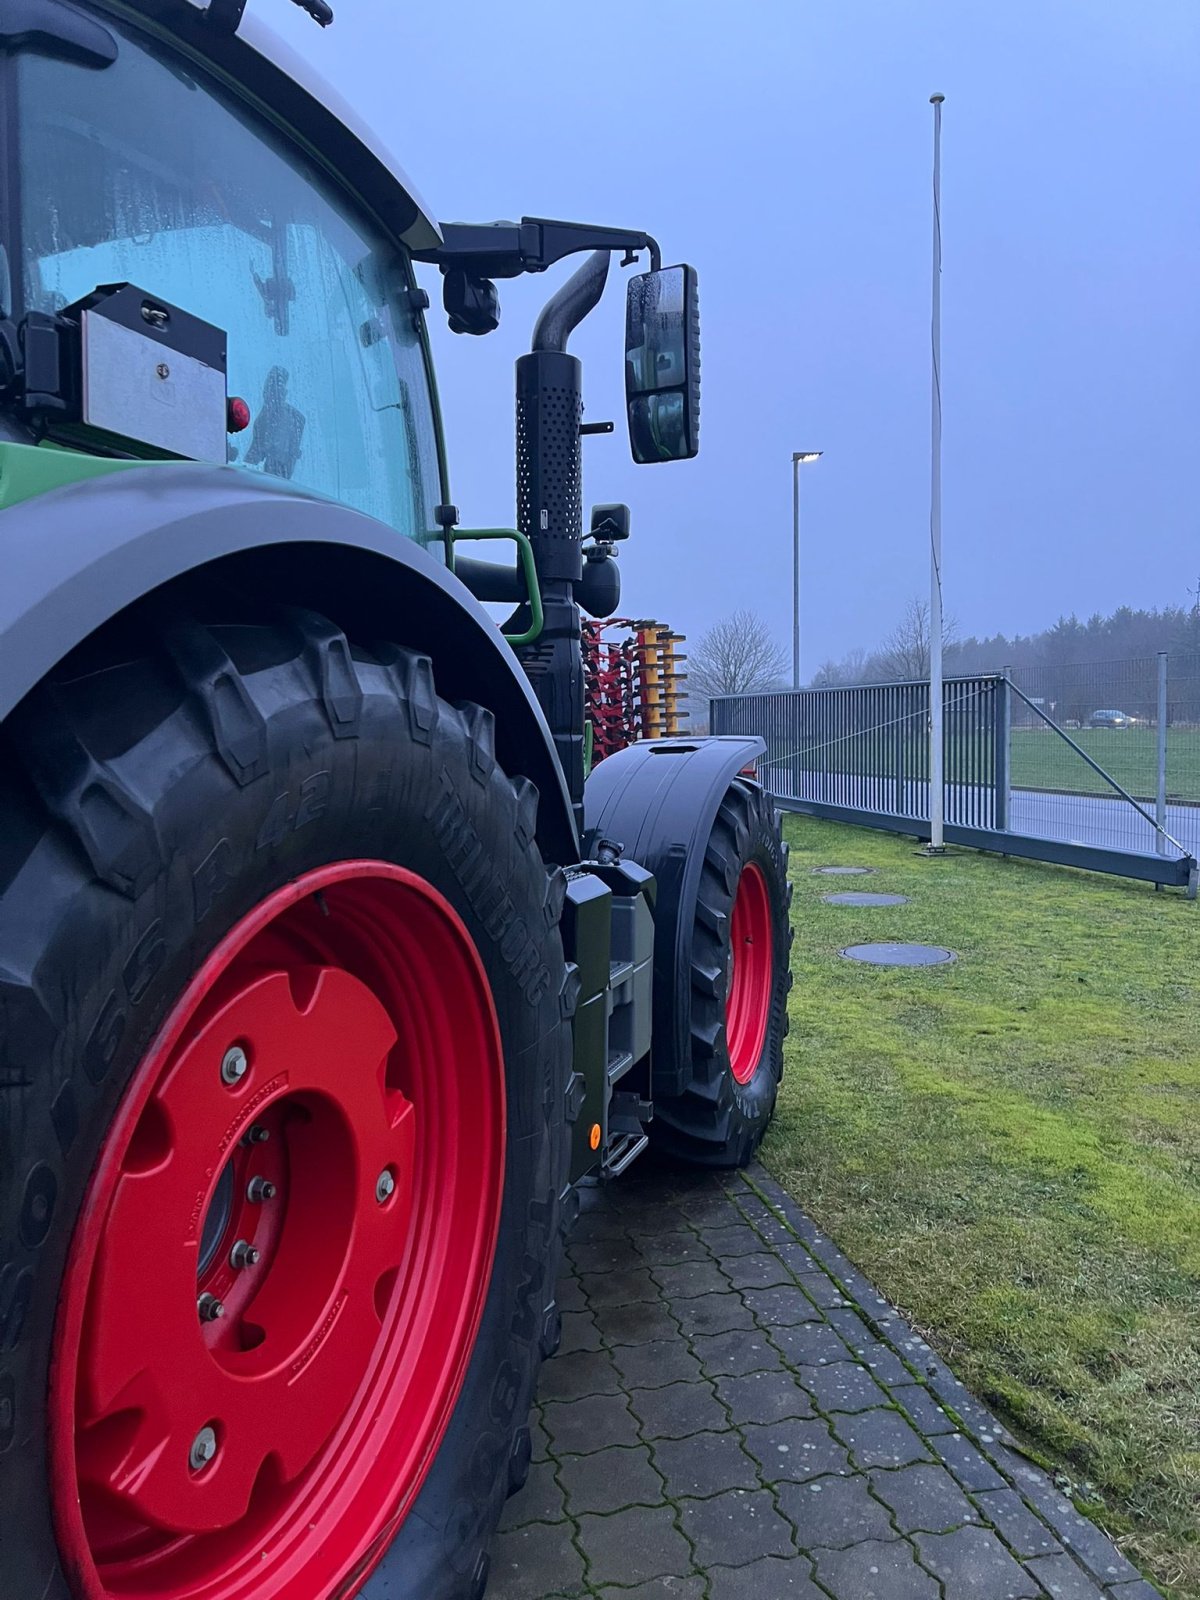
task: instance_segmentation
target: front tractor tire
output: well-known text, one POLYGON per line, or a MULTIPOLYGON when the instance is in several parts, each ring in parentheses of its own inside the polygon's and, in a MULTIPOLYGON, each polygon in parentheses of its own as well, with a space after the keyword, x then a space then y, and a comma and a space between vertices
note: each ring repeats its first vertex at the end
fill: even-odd
POLYGON ((703 1167, 744 1167, 754 1156, 772 1119, 783 1070, 783 1041, 788 1029, 787 998, 790 987, 790 889, 779 819, 770 798, 757 783, 738 777, 726 792, 705 847, 702 875, 690 941, 690 1028, 682 1094, 655 1098, 651 1140, 661 1152, 703 1167))
POLYGON ((438 698, 429 659, 391 643, 351 641, 325 617, 196 594, 186 610, 152 611, 113 626, 57 670, 5 726, 0 801, 0 1239, 0 1596, 63 1600, 480 1600, 499 1507, 529 1468, 528 1414, 541 1358, 555 1346, 560 1199, 566 1183, 570 989, 560 933, 564 878, 535 846, 536 790, 497 765, 489 712, 438 698))

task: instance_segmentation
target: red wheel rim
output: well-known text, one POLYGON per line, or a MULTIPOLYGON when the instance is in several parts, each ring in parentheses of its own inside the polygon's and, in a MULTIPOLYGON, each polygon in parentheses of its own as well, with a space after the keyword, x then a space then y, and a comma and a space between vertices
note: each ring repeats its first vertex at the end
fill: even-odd
POLYGON ((490 991, 475 947, 451 905, 420 877, 385 862, 353 861, 322 867, 269 896, 229 934, 197 974, 133 1078, 102 1150, 68 1260, 56 1333, 50 1400, 52 1489, 63 1562, 83 1600, 315 1600, 360 1580, 380 1558, 424 1481, 459 1393, 483 1309, 500 1216, 505 1126, 502 1047, 490 991))
POLYGON ((732 912, 726 1027, 731 1071, 736 1081, 745 1084, 754 1076, 762 1055, 772 998, 773 956, 772 920, 767 882, 760 867, 752 861, 743 867, 732 912))

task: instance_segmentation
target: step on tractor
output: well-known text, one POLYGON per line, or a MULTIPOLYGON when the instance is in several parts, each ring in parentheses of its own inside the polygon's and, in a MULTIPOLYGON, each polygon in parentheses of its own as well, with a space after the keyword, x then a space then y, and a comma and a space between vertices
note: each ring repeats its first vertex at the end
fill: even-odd
POLYGON ((0 0, 0 696, 0 1596, 8 1600, 466 1600, 486 1591, 488 1545, 506 1495, 525 1480, 537 1370, 561 1337, 555 1277, 582 1183, 616 1179, 645 1148, 714 1169, 746 1163, 771 1118, 781 1071, 790 942, 784 848, 750 738, 640 740, 589 761, 581 618, 614 614, 626 507, 598 504, 582 530, 581 451, 581 370, 567 339, 600 298, 613 255, 628 267, 625 370, 631 452, 644 464, 690 459, 698 445, 697 282, 644 231, 552 221, 440 226, 374 137, 235 0, 0 0), (579 255, 584 263, 550 296, 516 372, 516 527, 466 528, 451 497, 418 264, 458 333, 484 335, 499 321, 498 283, 579 255))

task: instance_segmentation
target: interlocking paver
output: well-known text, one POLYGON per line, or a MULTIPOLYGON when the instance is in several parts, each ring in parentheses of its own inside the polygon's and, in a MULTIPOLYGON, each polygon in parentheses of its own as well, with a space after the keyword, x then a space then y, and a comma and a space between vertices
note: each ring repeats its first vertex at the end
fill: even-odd
POLYGON ((848 1361, 799 1369, 797 1374, 800 1382, 812 1397, 818 1409, 824 1412, 853 1412, 867 1410, 885 1403, 888 1397, 862 1365, 848 1361))
POLYGON ((552 1455, 589 1453, 610 1446, 638 1443, 636 1420, 623 1393, 609 1396, 591 1396, 571 1401, 548 1402, 542 1409, 543 1421, 550 1438, 552 1455))
POLYGON ((506 1502, 500 1525, 502 1532, 536 1522, 561 1523, 565 1520, 565 1498, 555 1479, 556 1463, 548 1460, 532 1464, 525 1485, 506 1502))
POLYGON ((769 1556, 737 1568, 714 1566, 709 1573, 709 1600, 827 1600, 809 1576, 811 1568, 806 1558, 769 1556))
POLYGON ((724 1294, 730 1287, 730 1281, 713 1259, 692 1260, 678 1265, 658 1265, 651 1270, 665 1297, 672 1300, 683 1300, 701 1295, 724 1294))
POLYGON ((1104 1600, 1102 1592, 1069 1555, 1062 1554, 1034 1559, 1028 1562, 1028 1568, 1055 1600, 1104 1600))
POLYGON ((572 1242, 568 1248, 567 1255, 577 1274, 616 1271, 625 1269, 631 1265, 631 1252, 629 1239, 623 1236, 619 1238, 592 1241, 572 1242))
POLYGON ((1039 1589, 1037 1581, 1008 1554, 993 1532, 977 1527, 965 1527, 943 1535, 917 1534, 914 1540, 923 1564, 939 1577, 949 1593, 962 1600, 1037 1600, 1039 1589))
POLYGON ((563 1456, 559 1463, 558 1477, 565 1492, 568 1512, 577 1517, 587 1513, 605 1514, 635 1505, 658 1506, 665 1500, 662 1478, 652 1464, 649 1448, 640 1443, 624 1447, 612 1447, 582 1456, 563 1456))
POLYGON ((729 1409, 731 1420, 736 1424, 762 1424, 789 1418, 811 1417, 813 1409, 807 1394, 790 1372, 780 1370, 719 1377, 716 1381, 717 1394, 729 1409))
POLYGON ((770 1339, 781 1351, 785 1362, 796 1367, 822 1364, 846 1359, 847 1346, 827 1323, 815 1321, 792 1327, 771 1327, 770 1339))
POLYGON ((977 1503, 984 1516, 988 1519, 1018 1556, 1027 1557, 1056 1553, 1061 1549, 1060 1541, 1043 1522, 1033 1514, 1014 1490, 1008 1488, 977 1495, 977 1503))
POLYGON ((757 1464, 746 1452, 737 1432, 699 1432, 680 1439, 658 1439, 652 1447, 655 1466, 665 1479, 667 1499, 674 1500, 684 1497, 706 1497, 732 1489, 758 1489, 760 1485, 757 1464))
POLYGON ((590 1311, 568 1312, 562 1314, 563 1331, 559 1354, 566 1355, 581 1350, 598 1350, 602 1348, 602 1342, 598 1326, 594 1317, 590 1311))
POLYGON ((891 1409, 879 1408, 874 1410, 855 1414, 838 1414, 832 1420, 835 1433, 849 1447, 852 1460, 860 1469, 875 1467, 897 1467, 928 1458, 928 1451, 920 1438, 905 1419, 891 1409))
POLYGON ((625 1223, 618 1213, 583 1208, 575 1226, 571 1240, 571 1244, 592 1242, 601 1240, 626 1239, 628 1236, 625 1223))
POLYGON ((646 1301, 623 1305, 605 1305, 596 1315, 596 1325, 604 1342, 613 1345, 646 1343, 679 1337, 679 1326, 663 1303, 646 1301))
POLYGON ((970 1600, 1155 1600, 1156 1594, 1100 1529, 1084 1518, 1039 1469, 1014 1450, 1003 1429, 891 1306, 758 1168, 752 1178, 778 1205, 764 1204, 740 1175, 696 1175, 647 1169, 630 1184, 587 1189, 559 1291, 564 1333, 559 1355, 546 1363, 531 1428, 533 1465, 526 1486, 508 1502, 493 1548, 489 1600, 970 1600))
POLYGON ((610 1305, 625 1306, 635 1302, 652 1302, 658 1299, 659 1291, 647 1267, 630 1267, 614 1272, 582 1274, 579 1279, 591 1307, 597 1310, 610 1305))
POLYGON ((866 1539, 891 1540, 895 1535, 888 1509, 871 1495, 867 1479, 860 1475, 816 1478, 808 1482, 781 1485, 777 1491, 780 1509, 795 1529, 796 1541, 802 1550, 810 1551, 818 1547, 842 1548, 866 1539))
POLYGON ((1004 1480, 981 1454, 961 1433, 955 1433, 937 1437, 933 1442, 933 1447, 963 1486, 969 1491, 982 1492, 1004 1487, 1004 1480))
POLYGON ((560 1309, 563 1313, 584 1311, 587 1307, 588 1301, 583 1285, 575 1274, 568 1274, 561 1277, 556 1288, 556 1298, 560 1309))
POLYGON ((608 1588, 598 1591, 601 1600, 704 1600, 705 1582, 704 1577, 696 1576, 683 1578, 666 1576, 655 1579, 652 1583, 639 1585, 634 1588, 608 1588))
POLYGON ((765 1482, 806 1481, 814 1477, 850 1471, 849 1455, 845 1448, 832 1438, 827 1424, 822 1418, 803 1420, 787 1420, 760 1426, 744 1426, 741 1431, 747 1450, 759 1464, 765 1482))
POLYGON ((815 1553, 816 1575, 826 1590, 838 1600, 939 1600, 940 1591, 936 1580, 918 1566, 910 1546, 904 1542, 867 1541, 843 1550, 822 1549, 815 1553))
POLYGON ((800 1274, 797 1279, 807 1295, 819 1306, 825 1308, 843 1307, 847 1304, 839 1286, 832 1281, 824 1272, 814 1271, 800 1274))
POLYGON ((694 1381, 704 1376, 700 1362, 678 1334, 674 1339, 653 1341, 645 1344, 619 1346, 614 1348, 612 1358, 626 1386, 630 1388, 647 1388, 660 1387, 679 1381, 694 1381))
POLYGON ((913 1374, 893 1351, 881 1342, 875 1341, 851 1348, 855 1356, 863 1362, 877 1381, 888 1385, 905 1384, 912 1380, 913 1374))
POLYGON ((530 1427, 532 1446, 531 1460, 537 1462, 547 1459, 549 1443, 548 1436, 542 1424, 539 1411, 535 1411, 530 1417, 530 1427))
POLYGON ((889 1471, 875 1470, 869 1476, 875 1495, 888 1506, 900 1532, 906 1534, 922 1531, 934 1533, 948 1532, 959 1526, 979 1520, 973 1507, 944 1468, 932 1465, 919 1464, 889 1471))
POLYGON ((710 1499, 680 1501, 680 1513, 683 1527, 694 1547, 698 1564, 703 1568, 718 1564, 735 1565, 746 1563, 764 1555, 785 1555, 795 1552, 790 1526, 776 1509, 771 1495, 767 1491, 747 1492, 734 1490, 710 1499))
POLYGON ((949 1417, 932 1392, 919 1384, 909 1382, 892 1388, 893 1398, 900 1404, 921 1433, 927 1437, 957 1431, 957 1423, 949 1417))
POLYGON ((790 1237, 786 1242, 774 1244, 774 1251, 791 1272, 798 1276, 818 1269, 818 1264, 804 1245, 794 1237, 790 1237))
POLYGON ((737 1255, 722 1261, 722 1270, 736 1289, 765 1289, 778 1286, 795 1287, 792 1274, 778 1257, 770 1253, 737 1255))
POLYGON ((866 1345, 875 1342, 878 1337, 861 1315, 852 1307, 833 1307, 826 1310, 826 1319, 837 1331, 852 1349, 856 1351, 866 1345))
POLYGON ((807 1322, 820 1322, 821 1312, 794 1282, 781 1286, 759 1289, 748 1289, 742 1293, 745 1304, 760 1326, 787 1327, 807 1322))
POLYGON ((545 1364, 541 1377, 539 1395, 544 1400, 568 1400, 594 1394, 615 1394, 620 1388, 617 1370, 610 1352, 599 1350, 561 1354, 545 1364))
POLYGON ((579 1519, 580 1541, 588 1555, 590 1576, 593 1584, 630 1586, 669 1576, 690 1576, 694 1570, 688 1543, 675 1525, 675 1512, 671 1506, 656 1509, 634 1508, 620 1511, 610 1516, 584 1516, 579 1519))
POLYGON ((718 1227, 705 1227, 703 1234, 704 1242, 715 1256, 722 1259, 739 1257, 761 1252, 763 1248, 762 1240, 747 1222, 739 1222, 731 1225, 718 1227))
POLYGON ((727 1291, 709 1294, 675 1302, 673 1308, 685 1336, 708 1335, 730 1331, 736 1328, 749 1329, 754 1326, 753 1318, 739 1294, 730 1287, 727 1291))
POLYGON ((689 1230, 684 1232, 670 1232, 637 1237, 632 1242, 638 1259, 647 1266, 676 1265, 691 1261, 712 1260, 712 1253, 707 1242, 694 1232, 689 1230))
POLYGON ((584 1561, 573 1543, 569 1524, 534 1523, 527 1526, 498 1534, 492 1543, 490 1575, 486 1600, 543 1600, 548 1593, 570 1597, 586 1595, 584 1561))
POLYGON ((682 1438, 705 1430, 724 1430, 727 1426, 727 1414, 717 1398, 712 1383, 705 1380, 694 1383, 676 1383, 659 1388, 633 1390, 630 1396, 631 1406, 642 1424, 641 1433, 648 1442, 661 1438, 682 1438))
POLYGON ((690 1343, 708 1374, 714 1376, 719 1374, 738 1375, 756 1371, 777 1370, 781 1365, 781 1356, 763 1332, 737 1329, 723 1334, 695 1336, 690 1343))

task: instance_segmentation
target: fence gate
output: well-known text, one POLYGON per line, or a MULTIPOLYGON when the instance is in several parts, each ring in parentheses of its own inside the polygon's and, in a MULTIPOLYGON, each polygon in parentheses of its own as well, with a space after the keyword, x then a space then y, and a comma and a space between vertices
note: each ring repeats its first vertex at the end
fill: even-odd
MULTIPOLYGON (((1090 869, 1196 890, 1196 860, 1180 838, 1193 816, 1179 817, 1129 792, 1090 752, 1091 735, 1058 726, 1041 697, 1027 694, 1007 673, 947 679, 944 685, 944 833, 948 842, 1090 869), (1031 787, 1024 776, 1031 764, 1031 740, 1040 771, 1053 773, 1053 789, 1031 787)), ((712 733, 759 735, 767 743, 761 778, 781 808, 922 837, 929 837, 929 684, 910 682, 720 697, 709 703, 712 733)))

